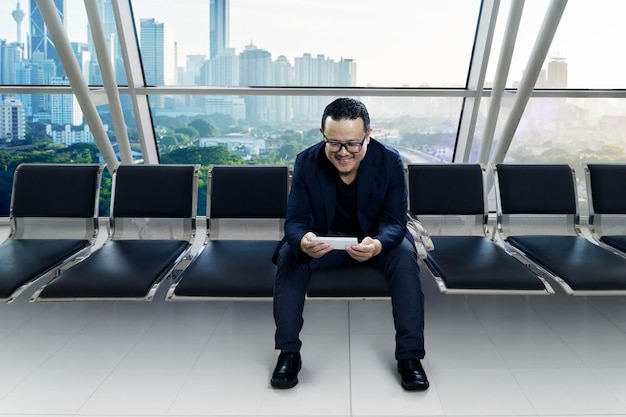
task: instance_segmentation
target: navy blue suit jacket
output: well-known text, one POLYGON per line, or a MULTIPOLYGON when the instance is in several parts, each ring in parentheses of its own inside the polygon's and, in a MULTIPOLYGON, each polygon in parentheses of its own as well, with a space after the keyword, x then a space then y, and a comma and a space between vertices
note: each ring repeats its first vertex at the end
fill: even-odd
MULTIPOLYGON (((365 157, 359 165, 357 184, 357 216, 364 235, 380 240, 384 254, 397 246, 406 236, 413 244, 413 240, 406 228, 407 214, 407 190, 404 166, 399 154, 396 150, 370 138, 365 157)), ((302 262, 307 262, 312 259, 299 250, 299 245, 302 238, 309 230, 321 236, 329 233, 334 218, 336 203, 336 169, 324 154, 324 141, 303 150, 297 157, 294 168, 285 224, 285 237, 275 252, 274 261, 282 244, 286 241, 296 257, 302 262)))

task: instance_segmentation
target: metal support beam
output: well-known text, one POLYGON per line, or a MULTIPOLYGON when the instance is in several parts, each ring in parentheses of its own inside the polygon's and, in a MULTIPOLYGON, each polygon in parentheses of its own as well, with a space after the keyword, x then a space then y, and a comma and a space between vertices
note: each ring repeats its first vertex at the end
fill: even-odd
POLYGON ((119 163, 100 117, 95 106, 90 97, 88 85, 84 78, 76 58, 74 54, 68 37, 53 0, 35 0, 47 27, 56 50, 62 63, 70 83, 72 91, 78 102, 93 135, 97 146, 104 160, 107 165, 107 169, 112 173, 119 163))
POLYGON ((138 136, 141 146, 144 164, 159 164, 159 158, 148 100, 148 96, 137 93, 136 88, 146 87, 140 57, 139 48, 136 35, 131 30, 134 26, 129 0, 112 0, 113 9, 115 17, 118 34, 128 85, 130 99, 132 104, 135 118, 138 136))
POLYGON ((494 82, 490 99, 490 104, 481 141, 481 144, 477 158, 478 163, 484 164, 488 163, 498 118, 503 93, 505 88, 520 23, 525 2, 525 0, 519 0, 511 2, 498 62, 494 78, 494 82))
POLYGON ((520 82, 510 114, 504 126, 498 142, 490 160, 490 165, 494 165, 503 161, 533 90, 550 47, 568 0, 552 0, 549 5, 537 38, 527 64, 525 72, 520 82))
POLYGON ((122 163, 128 164, 132 164, 133 160, 127 131, 115 78, 115 73, 108 50, 106 36, 96 0, 84 0, 86 10, 100 69, 111 115, 119 151, 122 163))
POLYGON ((474 42, 474 50, 471 64, 470 65, 467 85, 467 89, 473 92, 473 96, 465 98, 463 102, 456 147, 454 157, 454 162, 467 162, 470 157, 481 100, 483 93, 485 79, 498 13, 500 0, 483 0, 480 12, 476 34, 474 42))

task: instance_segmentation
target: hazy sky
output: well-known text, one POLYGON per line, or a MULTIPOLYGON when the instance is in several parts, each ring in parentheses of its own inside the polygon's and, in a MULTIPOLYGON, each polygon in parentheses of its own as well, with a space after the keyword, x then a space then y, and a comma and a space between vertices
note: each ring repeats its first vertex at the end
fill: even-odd
MULTIPOLYGON (((231 17, 230 46, 241 52, 251 41, 259 48, 269 50, 273 59, 282 54, 291 60, 304 53, 321 54, 337 61, 342 57, 356 59, 358 85, 396 86, 407 84, 418 86, 424 83, 436 86, 464 83, 471 50, 479 0, 386 0, 382 3, 378 0, 231 0, 231 17)), ((623 20, 626 10, 626 0, 569 0, 550 54, 564 56, 569 64, 569 87, 626 88, 626 55, 621 52, 626 30, 623 20)), ((179 65, 184 65, 186 54, 208 54, 208 26, 209 0, 133 0, 135 18, 153 18, 165 24, 167 50, 166 75, 173 72, 173 43, 178 42, 179 65)), ((520 78, 549 2, 545 0, 529 0, 526 4, 508 83, 520 78)), ((83 0, 66 0, 68 7, 68 28, 71 40, 86 41, 86 20, 83 0)), ((0 0, 0 39, 15 40, 15 24, 10 13, 15 8, 16 0, 0 0)), ((508 12, 509 1, 502 1, 488 78, 492 77, 508 12)), ((21 0, 21 8, 27 11, 29 1, 21 0)), ((22 25, 23 33, 28 30, 27 17, 22 25)))

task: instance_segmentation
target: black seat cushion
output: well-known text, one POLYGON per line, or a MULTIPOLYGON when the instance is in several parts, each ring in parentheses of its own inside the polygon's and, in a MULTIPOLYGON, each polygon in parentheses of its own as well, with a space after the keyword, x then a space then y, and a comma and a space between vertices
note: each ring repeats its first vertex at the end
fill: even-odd
POLYGON ((174 291, 174 295, 178 297, 266 297, 273 297, 273 286, 276 267, 272 262, 272 255, 276 248, 278 242, 271 240, 216 240, 209 241, 200 253, 180 276, 179 281, 174 291))
POLYGON ((495 290, 543 291, 545 287, 535 273, 508 254, 502 248, 486 237, 478 236, 431 236, 435 247, 434 251, 429 252, 427 262, 436 269, 448 289, 495 290))
POLYGON ((0 299, 7 298, 23 285, 28 283, 60 265, 68 258, 89 245, 89 240, 67 239, 9 239, 0 246, 0 299))
POLYGON ((618 249, 619 250, 626 253, 626 235, 606 235, 608 236, 603 236, 600 240, 608 245, 618 249))
POLYGON ((520 249, 529 257, 563 280, 575 291, 626 290, 626 260, 580 237, 574 236, 543 236, 531 235, 509 237, 508 242, 520 249))
POLYGON ((389 297, 390 295, 388 280, 383 273, 367 265, 356 264, 330 268, 317 269, 312 274, 307 294, 311 298, 319 297, 328 298, 356 298, 379 297, 389 297))
POLYGON ((152 285, 160 279, 172 268, 178 258, 188 246, 188 242, 183 240, 121 240, 107 242, 104 246, 84 260, 63 273, 47 285, 40 294, 40 298, 56 299, 61 298, 144 298, 148 293, 152 285))

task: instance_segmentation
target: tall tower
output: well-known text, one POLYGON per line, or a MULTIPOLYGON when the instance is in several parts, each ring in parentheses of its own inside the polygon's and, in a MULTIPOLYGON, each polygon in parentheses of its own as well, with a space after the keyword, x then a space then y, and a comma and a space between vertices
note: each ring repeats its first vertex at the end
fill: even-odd
MULTIPOLYGON (((32 58, 34 53, 41 52, 44 60, 50 59, 54 61, 56 68, 56 75, 61 77, 65 75, 61 62, 46 28, 43 17, 35 0, 30 0, 30 52, 29 57, 32 58)), ((55 6, 63 24, 67 25, 64 12, 66 9, 65 4, 65 0, 54 0, 55 6)))
POLYGON ((152 85, 160 86, 164 85, 164 24, 156 21, 154 18, 140 19, 140 39, 141 51, 145 74, 147 84, 152 85))
POLYGON ((20 8, 20 4, 18 0, 17 3, 16 9, 12 11, 12 16, 16 23, 17 29, 16 43, 21 44, 21 22, 23 21, 24 15, 24 11, 20 8))
POLYGON ((559 56, 551 57, 548 63, 547 78, 547 88, 567 88, 568 82, 568 64, 566 58, 559 56))
MULTIPOLYGON (((271 53, 266 50, 257 48, 254 44, 250 43, 240 54, 240 86, 266 86, 271 85, 272 74, 271 69, 271 53)), ((249 96, 244 98, 246 106, 246 119, 252 123, 266 122, 268 119, 269 106, 268 105, 268 97, 260 96, 249 96)))
POLYGON ((224 50, 229 47, 229 0, 210 0, 210 51, 209 58, 212 59, 219 55, 223 54, 224 50))

